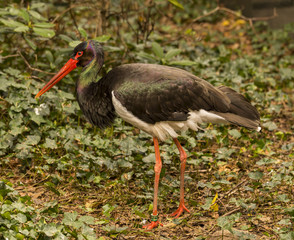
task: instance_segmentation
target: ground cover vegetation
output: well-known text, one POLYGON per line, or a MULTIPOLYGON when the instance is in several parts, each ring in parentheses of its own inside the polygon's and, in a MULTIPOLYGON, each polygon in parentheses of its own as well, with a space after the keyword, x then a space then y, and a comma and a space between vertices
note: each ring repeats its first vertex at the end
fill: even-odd
POLYGON ((294 239, 294 209, 293 200, 294 165, 293 152, 294 140, 293 133, 294 27, 290 24, 281 29, 271 30, 265 22, 255 22, 252 26, 239 15, 221 11, 204 15, 218 6, 215 1, 181 1, 172 0, 144 1, 77 0, 73 1, 7 1, 0 2, 0 116, 0 239, 218 239, 294 239), (179 159, 177 149, 171 140, 161 144, 163 164, 159 189, 159 208, 161 220, 164 226, 149 232, 140 228, 152 213, 154 152, 151 137, 118 119, 112 127, 101 131, 86 122, 75 100, 74 89, 79 70, 73 72, 38 100, 33 97, 49 78, 66 62, 73 47, 82 40, 97 39, 102 43, 106 52, 103 73, 123 63, 141 62, 163 64, 182 68, 216 85, 229 86, 246 96, 260 112, 262 129, 259 133, 232 126, 218 126, 208 125, 203 132, 191 132, 179 139, 189 155, 186 170, 185 191, 187 204, 192 214, 185 213, 179 220, 174 220, 168 216, 179 203, 179 159))

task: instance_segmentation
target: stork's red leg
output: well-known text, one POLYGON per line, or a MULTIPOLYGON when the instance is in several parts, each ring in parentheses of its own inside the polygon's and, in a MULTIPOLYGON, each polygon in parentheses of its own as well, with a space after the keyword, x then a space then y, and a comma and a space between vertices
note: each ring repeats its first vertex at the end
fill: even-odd
POLYGON ((186 163, 187 155, 186 153, 179 142, 175 137, 174 139, 173 139, 180 153, 181 166, 180 175, 180 203, 178 208, 175 212, 170 215, 173 216, 176 218, 178 218, 184 211, 190 212, 185 206, 184 201, 184 176, 186 163))
POLYGON ((148 224, 142 227, 148 230, 150 230, 159 225, 163 226, 164 225, 160 223, 158 219, 157 204, 158 189, 159 181, 160 174, 162 166, 162 162, 161 161, 159 148, 158 139, 154 137, 153 139, 154 143, 155 152, 156 162, 154 168, 155 175, 154 188, 154 192, 153 209, 153 213, 151 217, 151 223, 148 224))

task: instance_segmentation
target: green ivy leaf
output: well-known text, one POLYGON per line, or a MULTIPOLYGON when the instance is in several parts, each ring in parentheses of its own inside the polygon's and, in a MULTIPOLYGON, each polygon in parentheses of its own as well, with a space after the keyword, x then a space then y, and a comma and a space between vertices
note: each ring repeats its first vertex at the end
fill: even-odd
POLYGON ((201 206, 204 210, 209 210, 211 206, 211 201, 212 203, 213 198, 209 197, 205 199, 205 203, 201 206))
POLYGON ((179 8, 184 10, 184 9, 183 5, 176 0, 168 0, 170 3, 179 8))
POLYGON ((45 141, 44 147, 52 149, 56 149, 57 148, 56 141, 48 138, 46 138, 46 143, 45 141))
POLYGON ((99 42, 107 42, 111 37, 111 35, 103 35, 99 36, 93 39, 96 40, 99 42))
POLYGON ((284 219, 280 220, 277 224, 282 225, 291 225, 291 223, 290 219, 284 219))
POLYGON ((88 38, 88 34, 87 33, 83 28, 79 27, 78 29, 82 37, 86 39, 88 38))
POLYGON ((47 19, 41 16, 38 12, 33 10, 30 10, 28 11, 31 16, 38 20, 46 21, 47 19))
POLYGON ((75 47, 82 42, 80 41, 73 41, 69 43, 70 46, 74 48, 75 47))
POLYGON ((257 171, 255 172, 251 172, 247 175, 252 179, 255 180, 259 180, 263 177, 263 173, 261 172, 257 171))
POLYGON ((0 19, 0 23, 1 21, 5 26, 14 28, 23 26, 27 26, 22 23, 17 21, 15 21, 11 19, 7 20, 3 19, 0 19))
POLYGON ((102 207, 103 211, 103 214, 108 217, 110 217, 110 213, 116 208, 116 205, 113 206, 109 204, 107 204, 102 207))
POLYGON ((81 216, 79 219, 79 221, 81 221, 87 224, 91 224, 91 225, 95 224, 95 218, 91 216, 81 216))
POLYGON ((73 41, 72 38, 69 37, 69 36, 62 34, 60 34, 59 37, 63 40, 69 43, 73 41))
POLYGON ((44 230, 43 228, 43 232, 47 235, 45 236, 52 237, 58 232, 57 226, 52 223, 50 224, 45 225, 44 230))
POLYGON ((26 223, 27 222, 27 218, 25 214, 21 213, 19 213, 13 218, 16 220, 21 223, 26 223))
POLYGON ((143 162, 148 163, 154 163, 155 161, 155 155, 156 154, 152 153, 142 159, 143 162))
POLYGON ((127 168, 132 168, 133 164, 128 161, 121 159, 123 160, 120 160, 117 162, 120 167, 127 168))
POLYGON ((228 130, 228 133, 233 137, 237 139, 241 137, 242 136, 240 132, 236 129, 231 129, 233 130, 228 130))
POLYGON ((48 38, 53 38, 51 37, 55 36, 55 32, 51 29, 42 28, 34 27, 33 26, 33 30, 37 35, 48 38))
POLYGON ((237 220, 239 219, 241 215, 240 213, 238 213, 231 215, 227 216, 223 216, 219 217, 217 221, 217 225, 220 227, 224 230, 230 230, 228 231, 232 232, 232 228, 236 221, 237 220))
POLYGON ((169 60, 182 52, 181 51, 180 49, 173 49, 169 50, 166 54, 165 57, 166 60, 169 60))
POLYGON ((29 145, 37 145, 39 142, 41 138, 39 135, 28 135, 26 139, 26 144, 29 145))
POLYGON ((33 111, 29 111, 28 113, 30 116, 31 120, 38 124, 39 126, 41 123, 45 123, 47 121, 40 115, 38 115, 34 112, 33 111))
POLYGON ((152 42, 152 50, 155 55, 160 58, 164 58, 164 55, 163 50, 160 45, 156 42, 152 42))
MULTIPOLYGON (((25 236, 23 234, 19 233, 18 232, 15 236, 17 240, 23 240, 25 236)), ((23 232, 25 232, 24 230, 23 232)), ((27 230, 27 232, 28 232, 28 231, 27 230)))
POLYGON ((46 49, 45 54, 47 58, 50 63, 53 63, 54 59, 52 52, 48 50, 47 51, 46 49))
POLYGON ((263 158, 255 163, 258 165, 262 165, 271 164, 277 162, 273 159, 269 158, 263 158))
POLYGON ((288 198, 287 194, 280 194, 282 195, 278 195, 278 199, 282 202, 286 203, 292 201, 288 198))
POLYGON ((56 187, 57 186, 53 183, 49 181, 48 180, 45 184, 48 188, 50 190, 59 196, 60 194, 60 193, 56 187))
POLYGON ((77 212, 67 212, 65 213, 64 214, 64 219, 62 221, 63 224, 71 226, 73 222, 75 222, 77 218, 78 214, 77 212))
POLYGON ((30 17, 27 11, 23 9, 20 9, 19 14, 17 14, 27 22, 31 21, 30 20, 30 17))
POLYGON ((7 79, 3 77, 1 77, 0 80, 0 90, 5 91, 7 91, 7 89, 10 85, 9 81, 7 81, 7 79))
POLYGON ((24 37, 25 41, 27 42, 30 47, 34 50, 38 49, 37 48, 36 44, 31 40, 29 39, 25 36, 24 37))
POLYGON ((180 61, 173 61, 168 64, 170 65, 185 66, 192 66, 197 64, 198 63, 188 60, 182 60, 180 61))
POLYGON ((139 211, 137 207, 134 207, 133 210, 136 215, 142 218, 146 218, 146 215, 141 211, 139 211))
POLYGON ((270 131, 273 131, 277 129, 278 128, 276 124, 274 122, 270 121, 265 123, 262 125, 262 126, 266 128, 270 131))
POLYGON ((153 56, 147 53, 143 52, 139 52, 137 55, 140 57, 141 57, 148 60, 150 62, 155 63, 156 62, 156 58, 153 56))
POLYGON ((32 2, 30 6, 31 9, 38 9, 42 8, 46 6, 46 3, 36 2, 32 2))
POLYGON ((29 27, 25 26, 21 26, 16 28, 13 30, 16 32, 25 32, 29 30, 29 27))

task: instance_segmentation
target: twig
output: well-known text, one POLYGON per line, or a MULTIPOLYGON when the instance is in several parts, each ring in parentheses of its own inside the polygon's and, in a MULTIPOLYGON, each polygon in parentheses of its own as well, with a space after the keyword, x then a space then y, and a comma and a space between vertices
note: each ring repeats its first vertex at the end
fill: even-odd
POLYGON ((263 227, 261 224, 255 224, 253 221, 249 222, 257 228, 257 229, 261 228, 262 229, 266 232, 270 232, 277 237, 276 238, 276 239, 280 239, 277 233, 271 229, 263 227))
POLYGON ((207 169, 201 169, 197 170, 188 170, 184 172, 191 173, 201 173, 208 172, 211 170, 207 169))
POLYGON ((209 12, 205 14, 194 19, 193 19, 192 23, 194 23, 203 18, 213 14, 214 13, 218 11, 219 11, 220 6, 219 8, 219 6, 209 12))
POLYGON ((64 10, 64 11, 57 15, 52 22, 53 24, 58 20, 66 13, 72 9, 76 7, 81 7, 86 5, 82 4, 84 5, 80 4, 74 4, 72 5, 68 8, 64 10))
POLYGON ((138 45, 139 42, 139 35, 138 31, 135 30, 128 20, 128 18, 123 19, 125 20, 128 25, 135 34, 136 36, 136 41, 138 45))
MULTIPOLYGON (((198 170, 186 170, 185 173, 205 173, 211 170, 207 169, 200 169, 198 170)), ((171 174, 176 173, 178 173, 178 170, 173 170, 175 171, 167 171, 171 174)))
POLYGON ((81 34, 78 27, 74 14, 72 10, 72 8, 68 10, 70 11, 69 12, 71 17, 73 21, 73 23, 77 31, 79 36, 78 36, 80 40, 81 38, 81 34))
MULTIPOLYGON (((5 101, 7 101, 4 97, 0 96, 0 100, 5 101)), ((2 158, 1 157, 1 159, 2 159, 2 158)))
POLYGON ((148 32, 147 30, 147 33, 145 40, 145 44, 146 43, 150 35, 154 30, 155 22, 151 22, 151 28, 148 32))
MULTIPOLYGON (((220 204, 222 204, 225 209, 226 212, 227 210, 227 208, 224 203, 223 203, 221 198, 217 199, 218 202, 220 202, 220 204)), ((212 207, 215 203, 211 205, 212 207)))
POLYGON ((42 82, 46 82, 46 81, 36 76, 31 75, 33 76, 31 76, 32 79, 36 79, 42 81, 42 82))
POLYGON ((48 72, 35 68, 30 65, 26 59, 22 54, 20 50, 18 49, 17 51, 19 56, 23 59, 25 63, 28 67, 30 70, 40 72, 51 75, 55 75, 55 73, 52 73, 48 72))
POLYGON ((153 32, 155 23, 152 20, 151 11, 152 7, 156 6, 155 5, 151 0, 151 4, 150 2, 148 8, 147 16, 145 20, 143 31, 145 31, 142 33, 146 34, 144 41, 144 43, 146 43, 150 34, 153 32), (151 29, 148 28, 150 28, 149 25, 150 27, 150 23, 151 21, 151 29))
POLYGON ((244 180, 236 185, 235 187, 231 189, 221 197, 216 201, 218 201, 222 200, 222 199, 231 195, 239 189, 239 187, 248 181, 246 178, 245 180, 244 180))
POLYGON ((267 20, 272 19, 278 16, 276 10, 276 8, 273 8, 273 14, 272 16, 264 17, 251 17, 253 18, 246 17, 243 15, 237 12, 227 8, 218 6, 216 8, 205 14, 194 19, 193 19, 192 23, 194 23, 201 19, 210 15, 214 14, 215 12, 222 11, 229 13, 244 20, 249 22, 250 25, 253 29, 253 21, 263 21, 267 20))
POLYGON ((209 229, 206 231, 205 230, 206 234, 207 235, 214 231, 214 229, 218 226, 216 224, 214 225, 209 229))
POLYGON ((8 58, 15 57, 19 56, 19 54, 13 54, 11 55, 1 56, 0 59, 3 60, 8 58))
POLYGON ((242 209, 242 207, 237 207, 239 208, 234 209, 229 212, 228 212, 223 215, 222 214, 222 218, 224 216, 232 215, 231 214, 242 209))

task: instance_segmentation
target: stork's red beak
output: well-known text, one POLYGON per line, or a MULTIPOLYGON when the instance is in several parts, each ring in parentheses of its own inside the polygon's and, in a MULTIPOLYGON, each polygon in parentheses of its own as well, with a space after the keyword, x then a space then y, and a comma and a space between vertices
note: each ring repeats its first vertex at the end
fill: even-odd
POLYGON ((43 94, 50 89, 56 84, 69 73, 77 67, 78 60, 74 59, 71 58, 61 69, 45 86, 41 89, 35 97, 36 98, 40 97, 43 94))

